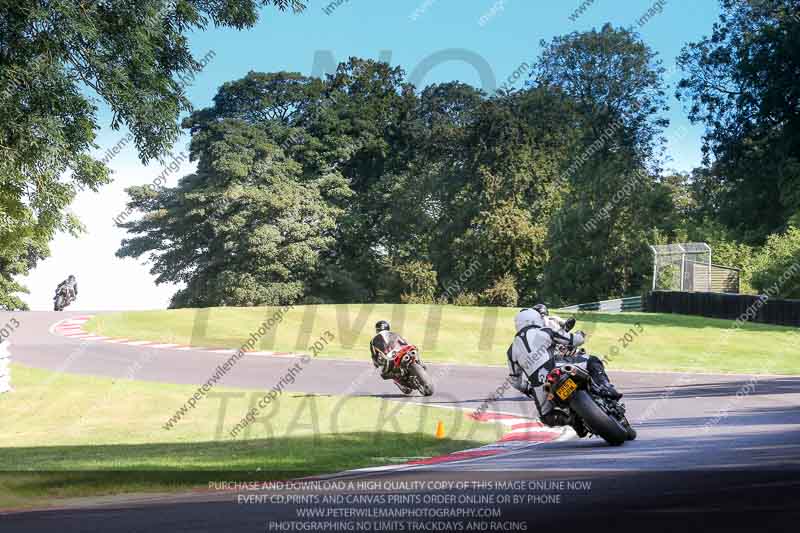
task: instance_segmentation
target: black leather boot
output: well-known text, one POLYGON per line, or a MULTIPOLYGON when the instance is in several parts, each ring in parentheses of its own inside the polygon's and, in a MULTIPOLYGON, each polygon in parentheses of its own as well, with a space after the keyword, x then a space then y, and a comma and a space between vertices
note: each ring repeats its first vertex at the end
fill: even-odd
POLYGON ((591 356, 587 365, 587 369, 598 388, 601 395, 616 400, 620 399, 623 395, 617 391, 613 384, 610 381, 604 369, 603 363, 596 356, 591 356))
POLYGON ((600 390, 601 394, 609 398, 616 400, 622 398, 623 394, 617 391, 613 384, 609 380, 604 371, 595 375, 591 376, 600 390))
POLYGON ((587 436, 589 431, 581 419, 573 415, 570 425, 572 426, 576 433, 581 439, 587 436))
POLYGON ((553 409, 545 415, 541 416, 541 421, 548 426, 553 427, 557 427, 569 425, 570 421, 570 417, 562 411, 557 409, 553 409))

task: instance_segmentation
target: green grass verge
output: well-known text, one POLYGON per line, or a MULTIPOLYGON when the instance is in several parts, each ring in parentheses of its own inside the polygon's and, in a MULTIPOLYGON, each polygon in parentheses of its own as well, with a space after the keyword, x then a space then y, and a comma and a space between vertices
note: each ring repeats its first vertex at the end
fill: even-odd
MULTIPOLYGON (((577 328, 590 333, 587 349, 592 353, 609 356, 609 368, 635 370, 681 370, 738 373, 800 374, 800 339, 796 328, 750 323, 732 331, 734 321, 668 314, 634 313, 615 314, 581 313, 577 328)), ((283 320, 259 340, 256 350, 310 352, 309 347, 326 330, 332 331, 336 339, 317 356, 331 357, 368 358, 367 348, 377 319, 391 320, 394 329, 422 347, 424 356, 429 362, 505 365, 505 352, 514 332, 512 318, 518 309, 446 306, 375 304, 342 305, 297 306, 289 311, 283 320)), ((113 313, 95 317, 87 325, 89 330, 104 335, 213 347, 238 348, 277 308, 217 308, 113 313)), ((176 352, 175 357, 187 357, 184 352, 176 352)))
POLYGON ((222 388, 213 392, 229 395, 223 412, 221 398, 205 398, 170 431, 163 428, 164 423, 197 387, 61 374, 12 364, 14 393, 0 395, 3 430, 0 434, 0 507, 23 507, 53 503, 54 498, 93 496, 136 491, 170 491, 224 480, 241 479, 285 479, 431 456, 474 447, 497 440, 502 433, 500 426, 470 421, 459 411, 392 402, 370 397, 338 397, 285 393, 263 420, 251 425, 251 432, 232 440, 226 432, 241 419, 253 400, 264 393, 222 388), (444 421, 448 438, 434 439, 437 420, 444 421))

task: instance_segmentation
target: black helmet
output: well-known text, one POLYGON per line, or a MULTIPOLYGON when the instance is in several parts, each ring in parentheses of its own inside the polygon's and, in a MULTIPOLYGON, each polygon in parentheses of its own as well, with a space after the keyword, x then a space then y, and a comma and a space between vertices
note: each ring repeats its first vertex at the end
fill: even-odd
POLYGON ((68 278, 69 281, 75 281, 75 276, 73 275, 69 275, 68 278))
POLYGON ((384 320, 379 320, 375 325, 375 329, 376 333, 380 333, 382 331, 389 331, 390 329, 390 323, 384 320))
POLYGON ((532 308, 535 310, 541 315, 544 316, 548 316, 549 312, 548 313, 548 308, 543 304, 537 304, 532 308))

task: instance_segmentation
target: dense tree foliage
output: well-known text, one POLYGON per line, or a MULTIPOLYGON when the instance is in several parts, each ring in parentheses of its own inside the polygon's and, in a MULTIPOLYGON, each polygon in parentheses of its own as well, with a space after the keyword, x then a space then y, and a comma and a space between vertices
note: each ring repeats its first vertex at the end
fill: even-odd
POLYGON ((566 192, 563 203, 551 221, 547 245, 551 255, 545 269, 543 293, 549 301, 558 302, 622 296, 639 290, 645 283, 649 258, 647 243, 653 241, 657 229, 667 230, 668 221, 666 216, 673 208, 666 192, 657 184, 659 137, 667 122, 662 113, 667 110, 662 78, 664 70, 656 56, 633 32, 606 25, 600 30, 571 34, 542 43, 543 52, 533 72, 536 84, 545 87, 557 87, 576 102, 582 116, 580 149, 572 155, 574 162, 561 186, 566 192))
POLYGON ((337 209, 324 199, 347 193, 330 175, 311 180, 301 178, 302 168, 268 137, 265 131, 237 119, 226 119, 210 126, 211 136, 197 173, 182 178, 176 188, 158 193, 147 187, 132 188, 130 207, 151 212, 149 216, 135 223, 122 223, 123 227, 135 228, 140 235, 124 242, 119 255, 138 255, 146 251, 151 253, 158 282, 167 280, 185 282, 187 287, 173 296, 172 306, 287 304, 296 301, 305 294, 305 282, 318 268, 320 252, 332 246, 337 209))
POLYGON ((219 3, 202 0, 109 0, 101 2, 70 0, 1 0, 0 5, 0 308, 23 308, 23 303, 12 294, 25 289, 14 282, 12 277, 26 274, 40 259, 49 255, 48 243, 57 231, 80 232, 80 224, 66 209, 79 187, 96 190, 110 180, 107 166, 90 155, 98 126, 96 101, 103 100, 113 112, 112 128, 128 127, 143 162, 163 155, 179 133, 178 114, 190 109, 181 77, 195 72, 202 65, 189 53, 187 33, 211 24, 239 28, 251 27, 258 19, 258 7, 264 5, 300 9, 303 3, 296 0, 228 0, 219 3))
POLYGON ((351 58, 324 80, 286 72, 249 74, 220 88, 212 107, 194 112, 183 124, 192 132, 192 155, 198 162, 198 173, 159 194, 133 189, 130 207, 144 212, 144 218, 123 224, 133 235, 118 252, 122 256, 151 255, 159 281, 186 282, 187 289, 176 295, 172 305, 245 305, 308 301, 454 301, 509 305, 545 297, 555 302, 640 290, 645 280, 639 268, 649 236, 670 230, 658 222, 673 210, 671 193, 653 175, 664 106, 660 64, 634 33, 606 26, 601 31, 558 38, 547 48, 536 71, 537 82, 527 90, 489 96, 465 84, 453 82, 418 89, 406 83, 404 71, 381 62, 351 58), (601 71, 605 86, 588 95, 582 85, 598 85, 573 74, 593 67, 601 71), (580 63, 563 70, 558 56, 573 57, 577 49, 580 63), (614 196, 629 184, 636 201, 614 196), (608 220, 584 227, 602 209, 608 220), (248 200, 247 214, 232 199, 244 195, 248 200), (248 240, 270 236, 260 248, 248 240), (277 201, 287 206, 287 212, 274 208, 277 201), (300 204, 296 194, 307 191, 300 204))
POLYGON ((687 187, 695 205, 686 220, 687 230, 695 239, 709 241, 714 251, 715 262, 742 268, 742 290, 763 292, 774 286, 778 290, 770 295, 798 297, 797 280, 800 275, 800 249, 797 244, 797 228, 800 224, 800 83, 800 3, 796 0, 721 0, 722 12, 709 37, 684 47, 678 61, 686 74, 679 84, 676 96, 689 104, 689 119, 705 125, 704 147, 705 165, 693 172, 687 187))
POLYGON ((800 229, 791 226, 784 234, 772 234, 767 240, 756 260, 752 278, 753 286, 761 293, 773 296, 800 299, 800 229))
MULTIPOLYGON (((800 223, 800 63, 800 5, 798 0, 721 0, 721 15, 710 36, 685 46, 678 60, 685 73, 676 90, 692 121, 705 124, 703 166, 689 173, 663 172, 662 165, 666 102, 661 61, 634 31, 609 25, 544 41, 525 89, 486 94, 459 81, 414 88, 399 66, 351 57, 323 80, 293 72, 255 72, 222 85, 210 107, 192 112, 181 124, 191 133, 191 156, 198 170, 169 189, 130 188, 129 208, 142 216, 119 223, 130 233, 116 254, 149 259, 158 282, 183 283, 171 306, 250 305, 319 302, 389 301, 503 305, 526 304, 542 299, 555 304, 635 294, 648 288, 651 256, 646 244, 694 240, 711 243, 715 262, 742 268, 742 289, 796 296, 800 257, 797 227, 800 223)), ((66 209, 78 186, 96 189, 109 180, 106 166, 88 156, 96 127, 94 95, 106 100, 114 113, 113 127, 128 126, 143 161, 162 155, 178 134, 177 116, 190 109, 178 77, 199 67, 188 51, 185 33, 210 23, 242 28, 256 22, 258 5, 301 8, 303 2, 288 0, 206 2, 197 0, 121 0, 93 3, 41 0, 0 4, 0 136, 0 307, 20 307, 13 276, 23 275, 48 253, 47 244, 57 230, 81 231, 66 209)))
POLYGON ((702 182, 702 206, 706 216, 717 218, 746 243, 760 245, 771 234, 785 230, 790 222, 800 224, 800 68, 800 0, 721 0, 722 12, 709 37, 686 46, 678 59, 686 74, 678 86, 677 96, 688 103, 690 119, 706 125, 704 149, 707 169, 697 176, 702 182))

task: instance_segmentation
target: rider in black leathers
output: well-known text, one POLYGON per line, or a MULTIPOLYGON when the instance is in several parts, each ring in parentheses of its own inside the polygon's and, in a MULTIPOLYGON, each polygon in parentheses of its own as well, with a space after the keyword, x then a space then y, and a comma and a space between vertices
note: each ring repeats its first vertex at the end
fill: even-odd
POLYGON ((71 302, 77 297, 78 291, 77 283, 76 279, 74 275, 69 275, 68 278, 61 282, 57 287, 55 292, 56 296, 60 293, 62 289, 66 288, 67 296, 67 303, 71 302))
POLYGON ((375 324, 376 336, 370 341, 370 351, 373 363, 380 372, 381 376, 384 380, 393 378, 392 365, 392 360, 387 356, 392 350, 398 347, 405 346, 409 344, 404 338, 396 333, 390 331, 390 325, 386 320, 381 320, 375 324))
POLYGON ((376 336, 370 341, 370 351, 373 363, 380 373, 381 377, 385 380, 392 379, 397 387, 405 394, 410 394, 413 390, 402 383, 398 380, 395 371, 392 358, 389 356, 392 351, 410 344, 405 338, 391 331, 388 321, 382 320, 375 324, 376 336))

